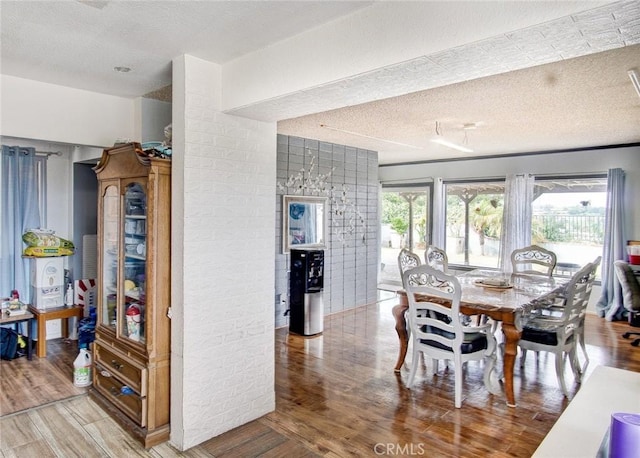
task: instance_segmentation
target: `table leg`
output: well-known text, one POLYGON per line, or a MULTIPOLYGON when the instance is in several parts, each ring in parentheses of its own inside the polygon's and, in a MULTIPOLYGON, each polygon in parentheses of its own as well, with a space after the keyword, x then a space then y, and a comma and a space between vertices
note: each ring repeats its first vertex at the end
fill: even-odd
POLYGON ((34 318, 28 320, 27 325, 27 346, 28 344, 27 351, 27 356, 28 360, 32 360, 33 354, 33 339, 35 328, 34 329, 36 319, 34 318))
POLYGON ((408 308, 407 306, 401 303, 392 308, 392 313, 396 322, 395 328, 399 338, 400 346, 398 359, 393 372, 400 372, 401 369, 404 363, 408 347, 408 336, 405 316, 405 312, 408 308))
POLYGON ((505 386, 505 393, 507 400, 507 405, 510 407, 516 407, 516 404, 514 392, 513 379, 515 360, 517 353, 518 342, 520 338, 521 334, 515 327, 513 323, 506 323, 502 322, 502 329, 505 339, 503 374, 505 386))
POLYGON ((46 346, 46 320, 37 318, 37 328, 38 326, 37 333, 38 338, 37 345, 37 349, 36 353, 38 357, 46 357, 47 353, 46 346))
POLYGON ((69 318, 62 318, 61 321, 61 333, 63 338, 67 338, 69 335, 69 318))

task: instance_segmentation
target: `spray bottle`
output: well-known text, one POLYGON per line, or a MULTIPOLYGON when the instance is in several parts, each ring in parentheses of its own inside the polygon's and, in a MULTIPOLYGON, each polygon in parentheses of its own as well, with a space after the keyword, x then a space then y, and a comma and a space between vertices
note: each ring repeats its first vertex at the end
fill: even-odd
POLYGON ((65 299, 65 303, 67 307, 70 307, 74 305, 74 292, 71 283, 69 283, 66 292, 65 299))

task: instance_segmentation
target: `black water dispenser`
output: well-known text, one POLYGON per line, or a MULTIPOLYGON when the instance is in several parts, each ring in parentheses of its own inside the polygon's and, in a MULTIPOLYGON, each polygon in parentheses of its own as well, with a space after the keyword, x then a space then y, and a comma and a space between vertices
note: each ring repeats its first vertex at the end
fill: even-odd
POLYGON ((290 254, 291 267, 290 272, 289 298, 290 302, 290 332, 305 336, 317 335, 323 332, 324 310, 323 300, 324 270, 324 251, 316 249, 291 249, 290 254))

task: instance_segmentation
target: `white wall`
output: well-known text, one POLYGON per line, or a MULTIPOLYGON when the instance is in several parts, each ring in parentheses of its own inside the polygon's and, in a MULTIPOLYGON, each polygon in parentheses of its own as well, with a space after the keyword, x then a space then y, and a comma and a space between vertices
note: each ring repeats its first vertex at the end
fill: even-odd
POLYGON ((140 101, 141 105, 141 142, 161 141, 165 141, 164 128, 172 122, 172 103, 142 97, 140 101))
POLYGON ((113 145, 117 139, 126 138, 138 141, 139 122, 135 116, 136 110, 134 99, 122 98, 4 75, 0 75, 1 111, 0 135, 63 143, 103 147, 113 145))
POLYGON ((172 267, 171 443, 183 450, 268 413, 275 409, 274 372, 274 274, 276 143, 276 125, 225 115, 219 111, 220 89, 220 66, 188 56, 183 56, 173 62, 173 143, 172 214, 172 267))

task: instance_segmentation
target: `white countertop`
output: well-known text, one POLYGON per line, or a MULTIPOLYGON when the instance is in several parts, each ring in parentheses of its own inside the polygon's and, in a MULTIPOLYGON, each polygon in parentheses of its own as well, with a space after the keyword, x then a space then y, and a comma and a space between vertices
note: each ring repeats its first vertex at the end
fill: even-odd
POLYGON ((578 392, 549 432, 534 454, 534 458, 596 457, 604 437, 611 423, 611 414, 619 412, 630 413, 640 413, 640 373, 606 366, 598 366, 584 382, 578 392))

